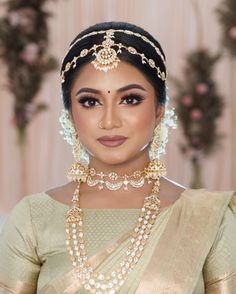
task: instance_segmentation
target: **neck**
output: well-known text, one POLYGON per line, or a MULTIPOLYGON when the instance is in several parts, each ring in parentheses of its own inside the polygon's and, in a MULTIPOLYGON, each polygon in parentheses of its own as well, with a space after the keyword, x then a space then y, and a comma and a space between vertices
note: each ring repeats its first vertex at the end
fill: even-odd
POLYGON ((148 164, 150 160, 148 154, 149 153, 145 150, 141 152, 137 155, 137 156, 126 161, 121 162, 117 163, 112 163, 101 161, 100 160, 93 157, 90 158, 90 167, 95 169, 98 172, 102 171, 103 173, 115 172, 120 175, 128 174, 126 175, 128 175, 133 173, 134 171, 139 170, 143 170, 148 164))

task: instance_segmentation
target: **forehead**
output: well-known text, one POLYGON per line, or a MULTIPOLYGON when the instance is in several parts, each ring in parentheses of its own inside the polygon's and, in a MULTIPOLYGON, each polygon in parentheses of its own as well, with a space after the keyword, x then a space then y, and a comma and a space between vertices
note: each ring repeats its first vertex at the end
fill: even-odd
POLYGON ((117 67, 106 72, 99 70, 95 69, 91 63, 85 65, 80 69, 78 74, 75 79, 73 84, 72 91, 73 93, 73 89, 77 90, 81 87, 89 87, 98 89, 102 91, 111 90, 115 90, 125 86, 129 84, 139 84, 145 88, 146 90, 154 93, 154 89, 150 82, 149 82, 144 74, 138 69, 134 66, 124 61, 120 61, 117 67))

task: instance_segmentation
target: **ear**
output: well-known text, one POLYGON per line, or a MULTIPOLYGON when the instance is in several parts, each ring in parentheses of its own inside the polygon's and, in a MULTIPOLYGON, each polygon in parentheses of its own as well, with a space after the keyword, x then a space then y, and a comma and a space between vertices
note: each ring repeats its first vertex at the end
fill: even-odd
POLYGON ((160 124, 161 120, 164 116, 165 112, 165 105, 161 104, 158 104, 156 108, 156 126, 158 126, 160 124))

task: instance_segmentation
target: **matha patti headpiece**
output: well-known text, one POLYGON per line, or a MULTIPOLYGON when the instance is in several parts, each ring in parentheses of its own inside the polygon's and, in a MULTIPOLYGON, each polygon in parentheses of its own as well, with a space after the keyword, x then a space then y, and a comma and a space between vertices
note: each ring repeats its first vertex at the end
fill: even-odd
POLYGON ((148 64, 151 68, 155 69, 158 77, 166 84, 166 76, 165 72, 162 72, 159 66, 157 66, 154 60, 149 58, 143 53, 138 52, 135 48, 130 46, 126 46, 121 43, 115 43, 114 39, 114 33, 119 32, 130 35, 133 35, 140 38, 145 42, 152 46, 155 50, 162 60, 163 64, 165 64, 165 60, 163 55, 158 47, 146 37, 138 33, 133 32, 128 30, 114 30, 110 29, 106 30, 92 32, 81 37, 75 43, 71 45, 67 53, 80 41, 85 38, 95 35, 101 34, 105 34, 102 44, 95 44, 90 48, 82 49, 78 56, 74 56, 73 60, 69 61, 61 72, 61 82, 64 83, 65 79, 65 73, 69 71, 71 68, 75 68, 77 63, 78 59, 82 58, 86 56, 92 51, 95 58, 92 63, 96 69, 101 70, 107 72, 107 71, 116 67, 120 61, 117 54, 122 53, 122 50, 127 50, 131 54, 138 55, 141 59, 142 64, 148 64))

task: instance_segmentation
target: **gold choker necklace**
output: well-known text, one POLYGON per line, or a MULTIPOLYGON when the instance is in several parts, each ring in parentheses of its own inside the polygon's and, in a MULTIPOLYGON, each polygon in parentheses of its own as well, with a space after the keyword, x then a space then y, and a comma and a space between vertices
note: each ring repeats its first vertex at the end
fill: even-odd
MULTIPOLYGON (((110 172, 106 174, 102 172, 98 172, 93 168, 86 167, 78 163, 74 163, 71 168, 68 174, 68 179, 71 181, 78 181, 82 174, 87 178, 85 182, 88 186, 93 187, 98 186, 98 189, 101 190, 105 187, 110 190, 114 191, 118 190, 123 187, 127 191, 129 185, 135 188, 143 187, 146 180, 148 184, 151 184, 152 182, 149 177, 148 173, 150 172, 150 168, 145 168, 143 171, 137 170, 130 175, 124 174, 126 175, 119 175, 115 172, 110 172)), ((160 172, 160 165, 159 170, 160 172)))
POLYGON ((143 171, 135 171, 132 175, 128 175, 126 174, 122 176, 121 176, 114 172, 110 172, 109 174, 106 174, 102 172, 97 173, 95 169, 94 168, 90 168, 88 177, 86 182, 88 186, 93 187, 98 185, 98 189, 101 190, 105 187, 110 190, 114 191, 118 190, 123 187, 125 189, 123 190, 128 190, 129 185, 135 188, 139 188, 144 186, 145 181, 145 176, 144 178, 145 172, 143 171))
POLYGON ((151 195, 145 197, 143 205, 137 224, 132 232, 129 244, 127 249, 117 268, 112 270, 112 272, 106 276, 94 270, 88 261, 83 234, 83 211, 80 205, 80 184, 87 181, 88 173, 86 168, 81 165, 76 167, 80 167, 77 171, 76 181, 78 181, 78 185, 72 197, 72 206, 67 213, 66 222, 66 229, 67 237, 66 241, 67 249, 71 257, 73 265, 77 276, 84 288, 91 293, 104 293, 113 294, 118 293, 119 290, 125 282, 129 274, 141 258, 146 245, 149 238, 160 208, 160 201, 158 196, 160 184, 160 177, 165 175, 165 167, 159 160, 154 160, 149 163, 148 168, 145 168, 145 177, 149 180, 155 180, 152 190, 151 195))

